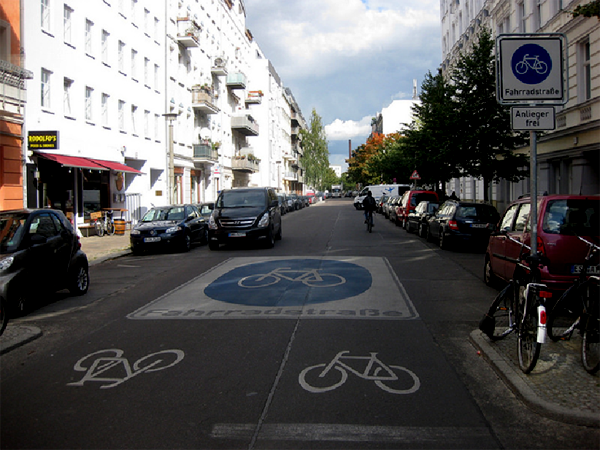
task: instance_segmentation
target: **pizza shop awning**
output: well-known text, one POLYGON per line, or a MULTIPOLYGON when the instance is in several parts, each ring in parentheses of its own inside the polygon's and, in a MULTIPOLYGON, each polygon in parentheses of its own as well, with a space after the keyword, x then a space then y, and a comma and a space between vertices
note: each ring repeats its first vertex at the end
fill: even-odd
POLYGON ((117 172, 124 172, 136 174, 141 174, 142 172, 124 164, 112 161, 101 160, 89 158, 54 154, 34 152, 34 156, 41 157, 48 160, 56 162, 64 167, 69 167, 90 169, 99 170, 113 170, 117 172))

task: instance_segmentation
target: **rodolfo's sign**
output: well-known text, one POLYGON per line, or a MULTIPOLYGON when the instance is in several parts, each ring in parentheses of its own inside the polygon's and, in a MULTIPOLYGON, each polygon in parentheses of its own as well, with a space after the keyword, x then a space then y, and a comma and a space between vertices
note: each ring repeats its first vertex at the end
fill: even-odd
POLYGON ((28 131, 28 149, 42 149, 46 150, 59 148, 59 135, 58 131, 28 131))

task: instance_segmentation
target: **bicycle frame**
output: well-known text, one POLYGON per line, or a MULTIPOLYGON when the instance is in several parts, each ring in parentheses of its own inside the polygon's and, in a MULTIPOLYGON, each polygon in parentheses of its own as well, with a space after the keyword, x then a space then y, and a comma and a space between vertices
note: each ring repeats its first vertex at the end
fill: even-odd
POLYGON ((343 351, 338 353, 328 365, 324 369, 318 377, 324 377, 334 366, 338 365, 361 378, 367 380, 382 380, 394 381, 398 379, 395 373, 381 361, 377 357, 377 352, 371 352, 369 357, 351 356, 342 356, 347 353, 348 355, 349 351, 343 351), (359 372, 346 363, 342 362, 342 360, 367 360, 368 362, 363 372, 359 372), (378 375, 382 369, 387 376, 378 375), (375 369, 372 375, 368 374, 370 373, 374 365, 376 365, 375 369))

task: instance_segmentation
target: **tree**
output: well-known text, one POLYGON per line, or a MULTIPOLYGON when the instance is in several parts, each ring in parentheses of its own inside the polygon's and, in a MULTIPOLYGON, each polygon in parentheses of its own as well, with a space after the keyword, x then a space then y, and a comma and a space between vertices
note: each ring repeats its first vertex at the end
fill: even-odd
POLYGON ((301 158, 301 162, 305 172, 305 178, 306 184, 313 186, 319 190, 324 190, 326 183, 325 179, 329 168, 329 154, 325 131, 321 118, 313 107, 309 128, 306 130, 303 129, 300 131, 302 139, 302 145, 304 153, 301 158))
POLYGON ((579 16, 588 17, 597 17, 600 21, 600 0, 594 0, 584 5, 578 5, 572 13, 574 18, 579 16))
POLYGON ((494 45, 489 30, 483 29, 474 44, 471 52, 460 57, 455 68, 451 74, 451 78, 454 89, 455 113, 453 126, 458 134, 452 150, 461 158, 456 162, 465 174, 484 180, 484 200, 489 200, 489 186, 491 182, 502 178, 514 181, 527 177, 527 159, 525 155, 514 153, 514 149, 526 143, 525 134, 512 132, 510 122, 510 108, 498 103, 496 97, 494 45))

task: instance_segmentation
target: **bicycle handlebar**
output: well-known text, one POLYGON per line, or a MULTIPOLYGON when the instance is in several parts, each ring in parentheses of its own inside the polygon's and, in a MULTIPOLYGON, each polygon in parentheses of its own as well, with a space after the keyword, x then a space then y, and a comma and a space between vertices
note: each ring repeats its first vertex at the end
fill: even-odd
POLYGON ((585 239, 580 236, 577 235, 577 238, 587 244, 588 246, 597 250, 600 250, 600 247, 597 245, 585 239))

